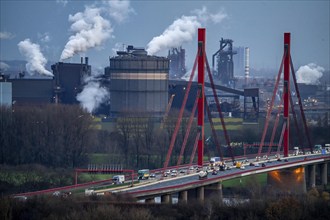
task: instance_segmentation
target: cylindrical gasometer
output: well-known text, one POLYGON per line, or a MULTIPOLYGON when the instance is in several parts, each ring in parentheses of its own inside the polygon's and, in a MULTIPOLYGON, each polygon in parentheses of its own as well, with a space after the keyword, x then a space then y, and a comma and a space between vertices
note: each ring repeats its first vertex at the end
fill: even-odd
POLYGON ((162 116, 165 112, 168 101, 168 89, 169 67, 169 61, 167 58, 154 56, 148 56, 146 51, 143 49, 139 49, 129 46, 127 51, 121 51, 117 52, 118 56, 110 58, 110 65, 108 72, 110 79, 110 95, 111 103, 110 114, 115 117, 119 115, 131 114, 132 115, 140 113, 150 116, 157 117, 162 116))

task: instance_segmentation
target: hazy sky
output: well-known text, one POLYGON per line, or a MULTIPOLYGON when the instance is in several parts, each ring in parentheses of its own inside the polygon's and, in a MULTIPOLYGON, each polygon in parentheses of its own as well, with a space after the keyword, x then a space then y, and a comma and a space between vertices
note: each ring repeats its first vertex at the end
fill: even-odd
MULTIPOLYGON (((329 0, 323 1, 308 0, 302 1, 196 1, 141 1, 135 0, 127 2, 84 1, 62 0, 45 1, 39 0, 32 1, 26 0, 0 0, 0 60, 23 60, 27 57, 34 58, 33 50, 40 50, 39 56, 44 56, 47 60, 58 61, 62 58, 73 56, 63 62, 80 62, 80 56, 88 56, 91 64, 95 67, 103 68, 109 64, 109 56, 115 55, 112 49, 131 44, 137 47, 146 47, 153 38, 163 34, 158 40, 164 40, 156 55, 167 55, 166 42, 173 43, 181 43, 187 52, 187 68, 190 69, 195 56, 197 44, 196 40, 197 36, 196 27, 206 27, 207 53, 210 61, 212 54, 218 50, 220 37, 234 39, 234 46, 241 46, 250 47, 250 64, 254 69, 267 68, 278 69, 283 52, 283 32, 291 32, 291 52, 296 68, 302 65, 313 63, 328 69, 330 60, 329 31, 329 11, 330 5, 329 0), (172 34, 179 30, 180 34, 172 34)), ((45 60, 39 59, 41 63, 45 60)))

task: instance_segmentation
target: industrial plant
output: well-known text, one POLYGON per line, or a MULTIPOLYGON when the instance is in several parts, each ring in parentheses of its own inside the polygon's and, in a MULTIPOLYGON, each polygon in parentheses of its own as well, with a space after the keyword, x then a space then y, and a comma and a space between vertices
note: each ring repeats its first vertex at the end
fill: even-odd
MULTIPOLYGON (((139 115, 161 119, 171 111, 175 109, 180 109, 188 82, 181 78, 187 73, 186 60, 186 50, 182 47, 169 49, 167 57, 150 56, 144 48, 139 48, 129 45, 126 50, 118 51, 116 56, 109 57, 109 66, 104 68, 104 74, 97 79, 101 86, 106 92, 105 101, 99 104, 92 113, 114 121, 119 117, 139 115)), ((240 123, 258 123, 259 117, 265 113, 276 78, 252 77, 250 65, 250 47, 234 47, 232 39, 225 39, 221 38, 219 48, 212 56, 212 71, 222 111, 226 118, 239 118, 240 123)), ((82 58, 80 63, 72 63, 58 62, 51 65, 53 76, 30 76, 23 71, 11 76, 2 71, 0 81, 1 87, 1 103, 9 106, 53 104, 81 104, 77 99, 77 95, 81 93, 86 85, 85 79, 92 75, 92 69, 88 62, 88 57, 82 58)), ((328 85, 317 85, 299 84, 301 91, 301 96, 304 100, 307 114, 314 118, 319 114, 322 118, 330 106, 328 85)), ((206 86, 205 93, 210 110, 216 112, 215 101, 211 93, 211 87, 206 76, 206 86)), ((194 104, 194 98, 190 98, 198 91, 198 84, 193 82, 190 94, 185 107, 186 111, 191 112, 194 104)), ((278 97, 282 95, 283 88, 279 88, 278 97)))

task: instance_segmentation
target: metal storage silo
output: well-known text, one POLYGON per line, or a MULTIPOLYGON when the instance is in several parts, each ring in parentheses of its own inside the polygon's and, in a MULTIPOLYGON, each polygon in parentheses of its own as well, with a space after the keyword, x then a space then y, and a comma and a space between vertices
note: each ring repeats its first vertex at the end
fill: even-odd
POLYGON ((132 46, 128 46, 126 51, 118 51, 117 56, 110 58, 110 66, 107 70, 107 74, 110 78, 110 95, 111 103, 110 114, 115 117, 121 114, 131 113, 141 113, 155 117, 162 116, 165 112, 168 100, 168 88, 169 66, 169 61, 167 58, 154 56, 148 56, 146 51, 143 49, 135 48, 132 46))

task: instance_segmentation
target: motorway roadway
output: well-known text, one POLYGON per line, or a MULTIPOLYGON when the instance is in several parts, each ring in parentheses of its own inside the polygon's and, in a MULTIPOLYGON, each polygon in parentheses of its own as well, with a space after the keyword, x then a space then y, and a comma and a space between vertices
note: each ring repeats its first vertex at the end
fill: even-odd
MULTIPOLYGON (((218 171, 217 175, 208 174, 208 178, 203 180, 199 180, 198 174, 194 169, 191 174, 186 174, 190 167, 180 167, 180 170, 186 170, 185 174, 178 173, 178 177, 170 177, 162 178, 161 175, 157 175, 155 179, 151 181, 146 181, 140 185, 126 188, 120 187, 122 189, 116 191, 108 189, 106 190, 98 190, 94 192, 107 192, 105 191, 116 193, 128 193, 134 195, 140 194, 144 191, 153 191, 155 192, 162 189, 166 188, 169 190, 176 191, 172 189, 175 188, 179 192, 183 187, 190 188, 198 187, 195 185, 206 185, 224 180, 252 174, 253 173, 258 173, 267 172, 271 169, 275 170, 278 168, 283 168, 283 165, 287 164, 293 166, 301 165, 300 160, 303 164, 304 161, 308 163, 308 161, 318 158, 325 158, 330 162, 330 154, 328 151, 326 155, 316 154, 302 155, 290 157, 288 158, 288 162, 284 162, 282 157, 282 161, 278 161, 273 157, 270 164, 265 161, 259 161, 260 167, 250 166, 247 163, 244 170, 238 169, 233 167, 231 170, 222 171, 218 171), (266 164, 266 167, 261 167, 262 162, 266 164), (307 162, 303 159, 307 156, 307 162), (297 165, 293 164, 297 162, 297 165)), ((92 186, 104 186, 108 185, 111 180, 103 180, 94 182, 75 185, 38 191, 34 192, 29 192, 17 194, 15 195, 20 196, 29 196, 38 195, 51 194, 57 191, 68 192, 73 190, 90 188, 92 186)), ((256 158, 250 159, 249 157, 250 162, 256 158)))
POLYGON ((196 184, 208 185, 208 184, 217 182, 221 180, 224 180, 257 173, 267 172, 271 170, 275 170, 279 168, 284 168, 283 166, 289 167, 293 167, 299 165, 318 162, 316 159, 321 159, 320 163, 324 159, 330 160, 330 154, 328 151, 325 155, 317 154, 301 155, 288 157, 286 163, 283 157, 280 162, 275 158, 270 158, 270 163, 264 160, 259 161, 259 167, 254 166, 250 166, 249 163, 254 161, 251 160, 247 163, 244 164, 245 168, 244 170, 233 167, 229 170, 223 171, 218 171, 218 175, 212 175, 210 171, 207 178, 208 179, 200 180, 199 179, 198 173, 194 170, 192 174, 188 174, 180 175, 179 172, 177 177, 167 177, 162 179, 160 175, 156 176, 156 179, 145 184, 145 185, 128 188, 112 192, 117 193, 128 193, 133 195, 138 194, 144 191, 155 191, 160 190, 166 188, 173 188, 172 191, 180 191, 180 186, 184 186, 191 185, 191 188, 196 187, 196 184), (261 167, 262 163, 266 165, 265 167, 261 167))

